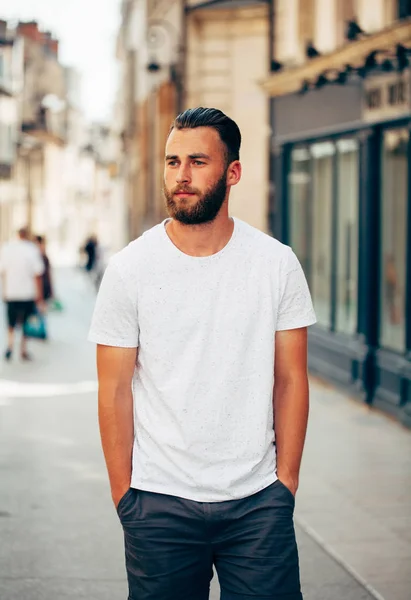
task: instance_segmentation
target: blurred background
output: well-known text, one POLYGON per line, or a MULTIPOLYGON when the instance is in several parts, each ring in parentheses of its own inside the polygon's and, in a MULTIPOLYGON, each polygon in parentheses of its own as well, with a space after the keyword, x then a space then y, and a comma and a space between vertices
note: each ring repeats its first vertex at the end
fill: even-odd
MULTIPOLYGON (((310 364, 313 410, 300 494, 299 527, 358 582, 327 580, 328 592, 319 592, 312 574, 331 569, 315 566, 303 556, 307 598, 365 598, 411 600, 411 333, 411 79, 411 0, 72 0, 68 9, 55 0, 0 0, 0 246, 12 240, 21 226, 28 226, 33 234, 45 236, 60 307, 49 315, 50 339, 47 345, 34 340, 35 360, 32 365, 9 364, 0 366, 0 422, 7 465, 15 459, 15 447, 22 448, 18 423, 28 398, 33 398, 28 453, 35 442, 68 449, 56 439, 76 440, 78 466, 85 461, 80 446, 90 443, 92 480, 106 486, 93 411, 83 415, 83 400, 95 397, 94 353, 84 342, 96 291, 108 257, 166 216, 161 191, 165 139, 174 116, 185 108, 202 105, 220 108, 239 123, 243 138, 241 157, 244 172, 241 184, 232 191, 231 214, 291 245, 305 268, 319 323, 310 330, 310 364), (89 424, 79 435, 75 419, 69 433, 44 438, 44 414, 61 415, 66 427, 73 417, 73 405, 89 424), (97 257, 86 274, 90 256, 90 239, 97 257), (62 400, 49 406, 51 396, 62 400)), ((48 598, 46 592, 5 584, 0 571, 0 598, 48 598)), ((33 477, 32 467, 23 461, 14 469, 9 489, 16 490, 21 477, 33 477)), ((15 504, 15 491, 3 496, 3 503, 15 504)), ((4 572, 21 559, 18 548, 4 572)), ((5 326, 0 324, 0 342, 5 342, 5 326)), ((70 472, 73 479, 83 472, 80 466, 70 472)), ((107 597, 90 590, 83 597, 107 597)), ((109 500, 100 513, 107 519, 109 500)), ((108 551, 119 552, 118 540, 108 551)), ((18 569, 14 579, 25 578, 18 569)))

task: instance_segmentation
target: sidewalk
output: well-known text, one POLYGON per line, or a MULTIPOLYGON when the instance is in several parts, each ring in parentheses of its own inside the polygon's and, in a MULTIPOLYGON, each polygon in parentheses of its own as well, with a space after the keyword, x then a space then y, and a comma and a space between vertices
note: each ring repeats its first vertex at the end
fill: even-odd
MULTIPOLYGON (((22 365, 16 360, 11 364, 0 363, 0 545, 0 599, 5 600, 99 599, 118 600, 126 597, 121 531, 111 504, 99 439, 96 416, 94 349, 85 339, 94 299, 92 288, 80 272, 60 272, 57 287, 66 308, 63 314, 50 314, 51 342, 33 342, 36 362, 22 365)), ((299 541, 304 600, 411 600, 411 433, 385 416, 372 411, 316 380, 312 380, 310 422, 296 507, 296 528, 299 541)), ((214 580, 211 600, 218 599, 218 583, 214 580)), ((5 344, 0 317, 0 344, 5 344)))
POLYGON ((311 415, 302 469, 301 484, 297 499, 296 520, 304 530, 310 533, 339 560, 375 591, 376 597, 388 600, 411 600, 411 432, 389 418, 362 405, 316 380, 311 381, 311 415))

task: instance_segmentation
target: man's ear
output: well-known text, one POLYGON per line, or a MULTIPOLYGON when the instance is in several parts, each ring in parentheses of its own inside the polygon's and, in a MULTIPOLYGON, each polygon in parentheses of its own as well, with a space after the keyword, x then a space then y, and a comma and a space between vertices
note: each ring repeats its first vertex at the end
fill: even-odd
POLYGON ((242 173, 242 167, 240 161, 233 161, 229 166, 227 172, 227 185, 231 186, 235 185, 240 181, 242 173))

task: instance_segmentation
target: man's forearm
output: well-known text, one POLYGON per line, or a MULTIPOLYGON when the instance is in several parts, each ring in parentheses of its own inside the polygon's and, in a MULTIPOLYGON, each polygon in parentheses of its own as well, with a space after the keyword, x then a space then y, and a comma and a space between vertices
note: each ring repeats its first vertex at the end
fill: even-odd
POLYGON ((131 389, 121 391, 109 389, 105 389, 100 386, 99 395, 99 420, 101 440, 109 477, 113 499, 116 503, 130 485, 132 465, 132 456, 134 437, 133 412, 133 399, 131 389))
POLYGON ((284 382, 276 382, 274 389, 274 423, 277 458, 277 473, 280 480, 292 485, 294 494, 297 489, 301 462, 307 427, 309 407, 309 395, 308 378, 303 375, 284 382))
POLYGON ((36 276, 35 281, 36 279, 36 284, 37 294, 36 301, 38 302, 42 302, 44 299, 43 289, 43 285, 42 276, 36 276))

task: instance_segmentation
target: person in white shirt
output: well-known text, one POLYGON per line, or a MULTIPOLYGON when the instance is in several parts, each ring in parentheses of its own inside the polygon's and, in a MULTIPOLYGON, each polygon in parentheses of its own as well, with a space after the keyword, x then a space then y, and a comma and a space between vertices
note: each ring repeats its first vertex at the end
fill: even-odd
POLYGON ((103 277, 88 338, 97 344, 100 430, 113 499, 124 531, 129 597, 141 600, 207 600, 214 566, 218 574, 222 600, 268 599, 301 600, 298 556, 293 523, 294 502, 308 418, 307 326, 316 322, 309 291, 299 262, 290 248, 229 214, 229 194, 242 177, 239 156, 241 137, 237 124, 217 109, 196 108, 185 111, 174 120, 166 145, 164 191, 170 218, 152 228, 112 258, 103 277))
POLYGON ((5 360, 11 360, 13 351, 15 329, 18 324, 22 326, 21 348, 20 352, 22 360, 32 359, 27 350, 27 338, 24 333, 24 326, 27 320, 36 310, 36 301, 42 310, 42 283, 41 279, 44 269, 43 260, 37 247, 29 238, 29 232, 27 228, 21 228, 18 233, 18 238, 4 245, 0 254, 0 274, 2 282, 2 295, 7 308, 8 334, 8 342, 5 354, 5 360))

